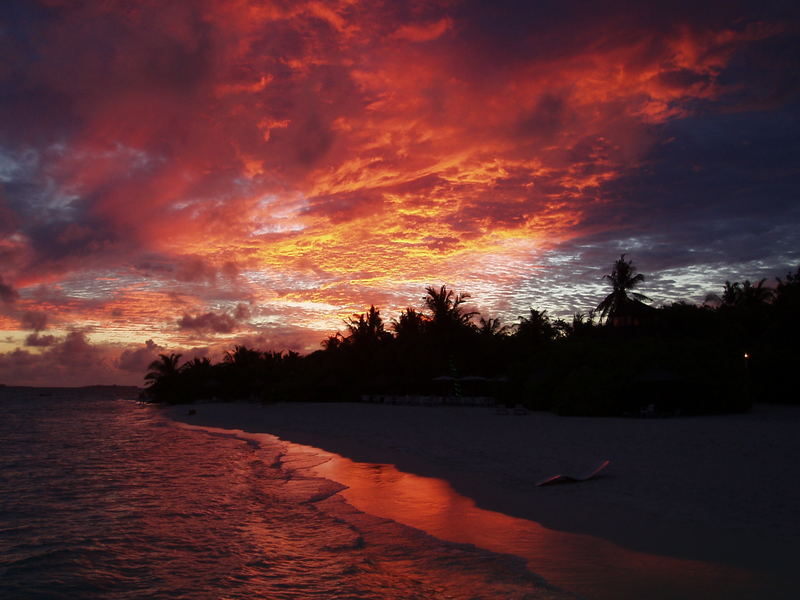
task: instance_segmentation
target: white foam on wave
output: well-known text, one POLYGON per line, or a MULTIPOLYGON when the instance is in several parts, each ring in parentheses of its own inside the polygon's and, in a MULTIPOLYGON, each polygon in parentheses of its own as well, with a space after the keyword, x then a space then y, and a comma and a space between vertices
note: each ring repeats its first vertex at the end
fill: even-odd
POLYGON ((259 474, 265 501, 312 506, 326 516, 329 529, 320 537, 324 540, 319 551, 344 553, 361 566, 351 570, 349 575, 357 589, 365 585, 362 580, 381 579, 381 598, 406 597, 410 595, 421 598, 446 597, 456 600, 500 598, 535 600, 539 599, 572 598, 571 594, 557 590, 527 568, 525 560, 516 556, 496 553, 473 545, 441 540, 421 530, 359 510, 340 494, 347 486, 320 475, 319 468, 331 463, 347 459, 320 449, 284 441, 272 435, 183 424, 178 424, 184 428, 224 437, 233 437, 256 446, 274 460, 263 460, 271 468, 259 474))

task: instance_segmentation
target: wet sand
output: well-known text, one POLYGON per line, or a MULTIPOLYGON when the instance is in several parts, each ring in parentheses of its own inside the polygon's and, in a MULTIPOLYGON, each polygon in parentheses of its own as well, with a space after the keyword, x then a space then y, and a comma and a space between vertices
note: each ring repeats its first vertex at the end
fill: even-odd
POLYGON ((394 464, 401 471, 448 480, 457 492, 475 500, 478 507, 537 522, 548 528, 600 537, 635 551, 718 563, 760 571, 767 577, 785 579, 791 576, 796 540, 800 538, 800 480, 796 463, 800 448, 800 407, 760 406, 749 414, 673 419, 622 419, 564 418, 545 413, 498 415, 492 409, 465 407, 424 407, 359 404, 296 403, 261 406, 256 404, 205 404, 193 406, 196 414, 189 416, 187 406, 167 408, 172 418, 198 425, 274 434, 286 440, 321 448, 360 462, 394 464), (613 462, 600 479, 578 484, 538 487, 535 482, 557 473, 582 473, 607 457, 613 462))

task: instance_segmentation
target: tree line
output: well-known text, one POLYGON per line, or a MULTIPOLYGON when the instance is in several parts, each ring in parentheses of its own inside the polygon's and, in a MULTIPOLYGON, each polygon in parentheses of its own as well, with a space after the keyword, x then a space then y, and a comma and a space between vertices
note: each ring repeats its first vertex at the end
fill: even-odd
POLYGON ((551 317, 546 310, 532 308, 513 325, 466 309, 470 295, 442 287, 427 286, 421 307, 408 307, 388 323, 375 306, 346 320, 345 329, 323 340, 320 350, 306 355, 234 346, 218 364, 199 357, 180 365, 180 354, 163 354, 148 367, 146 397, 155 402, 177 403, 208 399, 274 401, 351 401, 367 396, 393 396, 436 395, 452 397, 474 394, 489 395, 501 403, 574 415, 698 414, 747 410, 754 401, 795 402, 793 369, 798 365, 798 316, 800 312, 800 268, 770 286, 765 281, 726 282, 720 295, 710 295, 702 305, 678 301, 654 308, 644 303, 650 299, 635 290, 646 279, 623 254, 605 277, 612 291, 592 310, 568 320, 551 317))

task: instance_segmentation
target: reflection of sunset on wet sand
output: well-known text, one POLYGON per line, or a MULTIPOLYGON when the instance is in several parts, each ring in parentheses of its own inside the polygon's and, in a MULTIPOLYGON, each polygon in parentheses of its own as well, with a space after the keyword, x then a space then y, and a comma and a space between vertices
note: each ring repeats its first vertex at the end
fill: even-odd
POLYGON ((554 585, 590 598, 738 599, 765 598, 794 598, 792 557, 797 528, 791 509, 800 499, 797 482, 785 476, 788 458, 795 447, 799 414, 795 407, 761 406, 749 414, 667 419, 566 418, 539 412, 517 417, 496 415, 493 410, 465 407, 424 407, 346 403, 285 403, 271 404, 200 404, 190 417, 183 406, 167 409, 167 414, 187 427, 220 428, 215 431, 271 443, 275 435, 290 442, 278 462, 287 473, 324 478, 348 487, 324 502, 343 501, 373 519, 380 517, 419 529, 436 538, 524 558, 529 570, 554 585), (616 459, 597 479, 577 484, 538 487, 535 483, 554 473, 581 473, 580 465, 596 466, 596 450, 616 459))
POLYGON ((340 494, 357 509, 420 529, 440 539, 471 544, 496 552, 512 554, 525 558, 530 569, 557 587, 594 599, 651 598, 655 600, 693 596, 700 597, 752 598, 755 573, 705 562, 686 560, 631 551, 599 538, 547 529, 537 523, 478 508, 472 500, 456 493, 446 481, 401 472, 391 465, 357 463, 340 456, 313 450, 329 460, 311 469, 313 473, 348 486, 340 494))

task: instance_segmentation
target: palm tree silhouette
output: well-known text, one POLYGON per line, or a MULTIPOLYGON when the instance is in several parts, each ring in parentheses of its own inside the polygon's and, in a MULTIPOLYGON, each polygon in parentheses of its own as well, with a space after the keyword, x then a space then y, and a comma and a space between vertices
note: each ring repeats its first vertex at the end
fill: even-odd
POLYGON ((226 351, 223 360, 226 363, 239 368, 247 368, 255 366, 261 361, 262 354, 259 350, 248 348, 243 345, 235 345, 233 351, 226 351))
POLYGON ((595 325, 595 310, 590 310, 588 314, 578 313, 574 314, 572 321, 568 328, 568 336, 581 336, 589 334, 595 325))
POLYGON ((800 267, 798 267, 795 273, 788 273, 785 278, 777 278, 777 286, 774 299, 777 306, 780 307, 800 306, 800 267))
POLYGON ((156 401, 167 401, 171 402, 176 401, 175 392, 179 381, 180 371, 177 367, 181 354, 172 353, 168 355, 164 354, 159 354, 159 359, 152 361, 148 367, 148 371, 144 378, 148 382, 147 391, 147 395, 156 401))
POLYGON ((180 370, 182 373, 191 372, 205 372, 209 370, 211 366, 211 360, 207 357, 196 357, 183 365, 180 370))
POLYGON ((766 279, 761 279, 755 285, 746 279, 743 283, 726 281, 723 288, 723 292, 721 296, 713 293, 705 297, 707 302, 711 301, 718 303, 720 307, 724 307, 728 308, 739 307, 750 308, 766 304, 775 298, 775 290, 765 286, 766 279))
POLYGON ((416 340, 423 332, 428 321, 425 316, 411 307, 409 307, 402 311, 397 319, 393 319, 391 326, 399 340, 416 340))
POLYGON ((762 305, 767 303, 773 299, 775 293, 773 289, 765 286, 766 278, 759 280, 756 284, 752 284, 749 280, 745 280, 741 288, 742 301, 744 305, 750 307, 762 305))
POLYGON ((479 320, 478 331, 482 336, 487 337, 501 336, 507 334, 509 330, 509 326, 502 325, 502 322, 500 318, 487 318, 481 317, 479 320))
POLYGON ((479 313, 476 312, 465 312, 462 306, 471 296, 467 293, 455 294, 452 290, 448 290, 444 284, 439 290, 431 286, 426 287, 426 296, 424 300, 427 307, 431 312, 431 322, 436 326, 442 327, 453 326, 469 326, 471 318, 479 313))
POLYGON ((345 342, 345 338, 338 332, 333 335, 329 336, 321 342, 321 345, 324 350, 329 352, 333 352, 341 348, 345 342))
POLYGON ((179 371, 177 366, 178 362, 182 355, 180 354, 170 353, 169 355, 159 354, 159 359, 152 361, 148 367, 149 372, 145 375, 144 379, 150 382, 150 386, 152 387, 165 380, 172 378, 177 375, 179 371))
POLYGON ((600 312, 601 318, 612 317, 631 301, 639 302, 650 301, 648 297, 643 294, 631 291, 635 287, 646 280, 642 273, 636 273, 636 268, 631 261, 625 261, 625 254, 622 254, 618 260, 613 264, 611 273, 604 275, 603 279, 608 279, 612 286, 612 292, 598 305, 596 310, 600 312))
POLYGON ((354 344, 358 345, 371 344, 383 341, 390 337, 389 333, 385 331, 383 321, 380 315, 380 311, 371 305, 369 311, 365 314, 353 315, 346 323, 350 335, 348 337, 354 344))
POLYGON ((555 339, 557 337, 558 331, 551 320, 546 310, 538 310, 532 307, 530 307, 530 317, 519 316, 519 323, 516 328, 516 335, 518 339, 524 339, 534 343, 539 343, 555 339))

